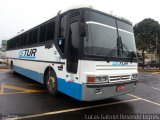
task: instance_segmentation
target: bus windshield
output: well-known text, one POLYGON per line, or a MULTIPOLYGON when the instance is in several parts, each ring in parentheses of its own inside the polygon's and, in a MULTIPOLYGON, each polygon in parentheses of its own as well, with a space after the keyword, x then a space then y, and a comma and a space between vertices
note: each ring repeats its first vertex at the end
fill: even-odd
POLYGON ((134 36, 133 32, 133 28, 132 26, 128 24, 117 20, 111 17, 98 13, 90 11, 88 11, 84 14, 86 26, 86 30, 87 36, 86 34, 86 39, 84 39, 84 45, 83 50, 85 55, 102 56, 106 57, 110 57, 119 58, 119 57, 123 58, 127 58, 129 57, 128 53, 130 53, 134 54, 133 57, 136 57, 136 49, 134 36), (119 56, 118 51, 118 38, 121 38, 121 44, 122 48, 121 52, 121 56, 119 56), (112 56, 108 56, 111 52, 112 54, 112 56), (123 54, 126 53, 128 54, 123 54))

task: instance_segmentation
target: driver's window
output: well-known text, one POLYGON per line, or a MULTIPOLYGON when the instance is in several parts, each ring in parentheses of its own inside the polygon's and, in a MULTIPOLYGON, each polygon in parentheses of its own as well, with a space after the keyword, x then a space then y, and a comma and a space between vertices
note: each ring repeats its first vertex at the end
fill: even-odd
POLYGON ((76 22, 70 23, 69 34, 69 50, 67 64, 67 71, 71 73, 77 73, 78 64, 79 50, 79 43, 80 39, 79 32, 79 23, 77 20, 76 22))
POLYGON ((70 24, 70 30, 69 31, 70 35, 69 33, 70 44, 71 42, 70 47, 70 58, 73 59, 78 59, 79 53, 79 43, 80 39, 79 41, 80 36, 79 35, 79 22, 77 21, 75 22, 74 22, 70 24))

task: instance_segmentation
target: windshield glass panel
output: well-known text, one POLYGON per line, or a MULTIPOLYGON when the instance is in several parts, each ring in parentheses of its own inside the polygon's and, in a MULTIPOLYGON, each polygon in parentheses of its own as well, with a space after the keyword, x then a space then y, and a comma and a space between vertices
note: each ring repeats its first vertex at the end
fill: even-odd
MULTIPOLYGON (((117 21, 118 27, 119 37, 120 35, 123 46, 123 51, 126 52, 130 52, 132 55, 132 57, 136 57, 137 56, 136 53, 136 48, 134 35, 133 31, 133 27, 131 25, 124 23, 120 21, 117 21)), ((120 57, 127 57, 126 55, 122 53, 122 56, 120 57)))
POLYGON ((115 19, 113 19, 104 15, 98 14, 100 13, 90 12, 85 12, 85 17, 87 33, 87 37, 84 41, 84 53, 86 54, 100 56, 106 56, 109 52, 111 49, 116 48, 111 52, 114 52, 113 57, 117 57, 117 47, 116 49, 117 44, 117 34, 116 23, 115 19))
POLYGON ((107 15, 91 11, 86 11, 84 14, 85 21, 86 25, 86 36, 83 43, 83 51, 85 55, 104 56, 102 57, 113 58, 130 58, 137 57, 136 54, 136 49, 135 42, 132 25, 130 25, 124 22, 122 22, 114 18, 107 16, 107 15))

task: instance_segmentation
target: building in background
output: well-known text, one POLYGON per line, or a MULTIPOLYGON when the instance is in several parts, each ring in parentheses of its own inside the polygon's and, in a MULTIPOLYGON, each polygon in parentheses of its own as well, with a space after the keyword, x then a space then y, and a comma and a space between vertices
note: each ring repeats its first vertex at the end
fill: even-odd
POLYGON ((6 56, 6 50, 7 44, 7 40, 2 40, 1 44, 0 53, 0 58, 5 58, 6 56))

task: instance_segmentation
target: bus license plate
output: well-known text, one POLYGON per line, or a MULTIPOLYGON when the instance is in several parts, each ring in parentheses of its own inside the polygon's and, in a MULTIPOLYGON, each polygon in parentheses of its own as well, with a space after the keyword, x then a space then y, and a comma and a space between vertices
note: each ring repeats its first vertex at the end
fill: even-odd
POLYGON ((125 88, 122 84, 121 86, 116 86, 116 91, 121 91, 125 90, 125 88))

